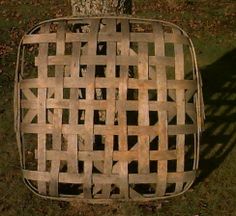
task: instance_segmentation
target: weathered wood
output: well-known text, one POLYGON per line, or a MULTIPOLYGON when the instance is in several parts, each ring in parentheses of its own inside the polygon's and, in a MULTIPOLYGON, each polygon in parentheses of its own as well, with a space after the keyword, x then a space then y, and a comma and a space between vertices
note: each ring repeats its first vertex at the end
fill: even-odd
MULTIPOLYGON (((48 43, 41 43, 39 46, 39 53, 40 65, 38 68, 39 78, 40 80, 44 80, 47 76, 48 58, 47 59, 48 51, 48 43)), ((46 171, 46 154, 45 156, 46 150, 46 134, 38 134, 38 170, 41 171, 46 171)), ((41 125, 46 123, 46 93, 47 89, 46 87, 38 90, 38 103, 36 103, 38 108, 37 112, 38 114, 38 121, 41 125)), ((46 183, 44 182, 38 182, 38 187, 39 193, 46 195, 46 183)), ((44 28, 42 28, 40 33, 48 33, 49 31, 49 25, 45 25, 44 28)))
POLYGON ((21 153, 24 177, 29 187, 42 196, 64 199, 67 195, 92 202, 106 202, 110 199, 117 199, 148 200, 175 196, 187 190, 193 182, 197 167, 198 155, 195 151, 199 144, 199 137, 201 112, 196 112, 200 104, 195 102, 200 100, 199 78, 197 71, 193 71, 193 79, 185 79, 186 72, 184 66, 186 60, 184 51, 189 48, 193 49, 190 40, 183 31, 174 25, 160 21, 125 18, 79 18, 51 21, 41 24, 24 37, 20 47, 35 60, 35 70, 28 69, 23 62, 27 60, 23 54, 19 56, 22 60, 19 66, 21 70, 16 69, 16 96, 19 100, 15 108, 16 114, 20 115, 16 124, 18 146, 26 153, 21 153), (172 54, 166 49, 170 43, 173 47, 172 54), (172 68, 173 76, 169 77, 167 69, 172 68), (187 162, 192 164, 192 170, 187 166, 187 162), (187 161, 186 155, 191 155, 191 159, 187 161), (28 152, 35 157, 28 157, 28 152), (55 31, 48 27, 54 26, 55 31))
MULTIPOLYGON (((62 146, 62 118, 63 110, 59 108, 58 109, 54 109, 53 118, 53 129, 52 136, 53 140, 52 145, 53 149, 60 150, 61 150, 62 146)), ((51 177, 49 189, 50 193, 53 196, 58 196, 58 173, 60 170, 60 159, 59 157, 52 161, 51 164, 51 177)), ((63 99, 63 84, 64 70, 64 66, 60 65, 56 65, 55 68, 55 79, 57 83, 57 86, 55 87, 55 91, 54 95, 55 99, 59 100, 63 99)), ((65 49, 65 23, 61 22, 58 26, 57 38, 56 51, 56 55, 64 55, 65 49)))
MULTIPOLYGON (((166 67, 157 63, 156 66, 156 70, 158 71, 156 75, 157 87, 158 92, 157 99, 158 101, 165 102, 167 101, 167 82, 166 67)), ((161 160, 163 161, 158 161, 157 168, 157 179, 156 192, 157 196, 163 196, 166 192, 167 179, 168 167, 168 160, 161 160)), ((163 111, 158 112, 158 118, 160 127, 159 130, 160 135, 159 138, 159 142, 158 149, 161 151, 166 151, 168 148, 168 129, 167 112, 163 110, 163 111)), ((163 26, 157 23, 155 24, 154 25, 154 33, 156 37, 155 44, 155 55, 160 56, 165 56, 165 46, 163 34, 163 26)))

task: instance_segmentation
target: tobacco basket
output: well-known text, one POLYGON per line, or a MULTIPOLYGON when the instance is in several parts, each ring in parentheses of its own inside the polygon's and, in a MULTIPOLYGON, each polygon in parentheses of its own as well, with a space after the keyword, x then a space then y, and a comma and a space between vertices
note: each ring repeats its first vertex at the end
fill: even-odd
POLYGON ((88 18, 63 18, 45 21, 37 25, 23 37, 19 47, 15 84, 15 125, 24 181, 29 188, 40 196, 63 200, 79 199, 94 203, 98 202, 105 203, 112 200, 124 200, 145 201, 176 196, 186 191, 194 181, 198 165, 200 136, 203 114, 203 107, 201 89, 201 81, 197 66, 194 48, 191 41, 185 32, 175 25, 164 21, 121 17, 90 17, 88 18))

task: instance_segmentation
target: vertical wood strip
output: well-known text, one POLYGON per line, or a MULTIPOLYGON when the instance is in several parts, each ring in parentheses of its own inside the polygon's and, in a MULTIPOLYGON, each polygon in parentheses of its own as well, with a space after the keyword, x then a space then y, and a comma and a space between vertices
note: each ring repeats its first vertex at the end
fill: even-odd
MULTIPOLYGON (((119 96, 118 117, 118 123, 120 128, 119 141, 119 150, 122 151, 128 151, 127 135, 127 125, 126 108, 127 90, 128 74, 129 66, 127 65, 123 65, 125 66, 120 66, 120 75, 119 92, 119 96)), ((129 56, 130 43, 129 34, 129 21, 127 20, 121 20, 121 30, 122 34, 121 47, 121 55, 124 56, 129 56)), ((127 161, 124 161, 120 162, 120 168, 119 173, 121 177, 120 188, 121 196, 128 199, 129 194, 128 187, 128 163, 127 161)))
MULTIPOLYGON (((158 102, 166 102, 167 100, 167 85, 166 70, 165 66, 163 66, 157 63, 156 65, 157 81, 157 98, 158 102)), ((158 112, 159 130, 160 133, 159 138, 159 143, 158 150, 160 151, 164 151, 168 150, 168 145, 167 124, 167 111, 160 111, 158 112)), ((158 163, 157 172, 157 181, 156 192, 157 196, 162 196, 164 195, 166 191, 167 179, 167 161, 165 160, 160 161, 159 159, 158 163)), ((155 39, 155 53, 158 63, 158 57, 161 56, 165 56, 165 47, 164 36, 163 27, 159 24, 157 23, 153 23, 153 28, 155 39)))
MULTIPOLYGON (((68 172, 71 173, 78 173, 78 151, 77 147, 78 145, 78 141, 77 134, 70 134, 68 138, 68 147, 67 149, 69 157, 67 161, 68 161, 68 172)), ((70 69, 71 77, 71 78, 75 78, 79 76, 80 66, 80 58, 81 46, 80 42, 76 42, 72 43, 72 60, 70 69)), ((78 98, 78 89, 72 88, 70 90, 70 104, 69 121, 69 125, 74 125, 75 127, 78 123, 78 110, 76 106, 76 102, 78 98)))
MULTIPOLYGON (((149 163, 150 158, 149 155, 149 136, 145 135, 143 135, 138 137, 138 172, 141 174, 146 174, 150 172, 149 163)), ((148 90, 146 89, 139 89, 138 98, 139 105, 138 108, 138 125, 141 126, 149 126, 149 113, 148 90)), ((139 42, 138 47, 138 75, 139 80, 148 80, 148 69, 149 71, 148 62, 148 45, 147 43, 139 42)))
MULTIPOLYGON (((114 136, 112 135, 108 135, 105 139, 105 149, 104 170, 104 174, 108 175, 112 175, 113 155, 113 150, 114 136)), ((116 62, 116 48, 117 50, 116 42, 107 42, 107 55, 108 59, 106 71, 106 76, 109 78, 114 78, 115 76, 116 62)), ((107 97, 106 99, 109 107, 108 108, 106 112, 106 125, 110 125, 112 126, 114 125, 115 115, 115 88, 109 88, 111 89, 107 89, 107 97)), ((107 20, 107 33, 112 33, 116 32, 116 20, 109 20, 111 19, 107 20)), ((104 198, 109 198, 110 196, 111 188, 111 184, 106 184, 108 185, 104 185, 102 190, 104 198)))
MULTIPOLYGON (((48 64, 48 43, 42 43, 40 44, 39 45, 39 53, 38 57, 40 63, 38 67, 38 77, 40 81, 40 82, 44 82, 47 78, 48 64)), ((42 172, 46 171, 46 159, 47 161, 46 154, 46 150, 47 152, 46 145, 46 134, 40 133, 38 135, 38 156, 37 154, 38 162, 38 171, 42 171, 42 172)), ((41 88, 39 89, 38 90, 38 124, 46 125, 46 97, 47 89, 45 88, 41 88)), ((46 182, 42 182, 40 180, 38 183, 38 190, 40 194, 46 195, 46 182)), ((41 27, 40 32, 41 34, 50 32, 49 31, 50 25, 46 24, 41 27)))
MULTIPOLYGON (((86 130, 85 143, 84 150, 87 151, 92 151, 93 149, 93 143, 94 135, 93 131, 94 123, 94 111, 93 107, 88 107, 85 112, 85 126, 86 130)), ((91 20, 90 33, 89 31, 88 42, 88 55, 96 55, 97 45, 97 40, 100 23, 100 19, 93 19, 95 20, 91 20)), ((88 160, 84 162, 84 183, 83 187, 84 195, 85 198, 92 198, 91 190, 92 188, 92 174, 93 162, 88 160)), ((95 88, 95 65, 88 65, 87 67, 87 71, 85 75, 86 80, 87 78, 87 83, 89 83, 86 89, 86 100, 94 100, 95 88)))
MULTIPOLYGON (((175 79, 178 80, 184 80, 184 56, 183 45, 181 44, 174 44, 175 58, 175 79)), ((177 91, 176 89, 176 94, 177 114, 177 125, 184 125, 185 123, 185 114, 186 110, 185 105, 185 90, 183 89, 178 89, 177 91)), ((179 134, 178 133, 176 142, 177 158, 177 172, 183 172, 184 170, 184 166, 185 148, 184 150, 185 144, 185 135, 183 134, 179 134)), ((183 185, 183 181, 180 181, 176 183, 176 185, 175 192, 178 193, 182 191, 183 185)), ((173 33, 177 35, 179 35, 182 33, 178 30, 173 28, 173 33)))
MULTIPOLYGON (((62 142, 62 109, 56 108, 58 109, 54 109, 53 122, 53 131, 52 138, 53 136, 53 141, 52 145, 54 150, 61 150, 62 142)), ((52 196, 58 196, 58 181, 60 165, 60 158, 59 155, 56 159, 51 162, 51 178, 50 182, 49 191, 52 196)), ((63 56, 65 51, 65 24, 66 23, 62 22, 58 24, 58 28, 56 38, 56 55, 59 56, 63 56)), ((55 99, 58 100, 62 100, 63 98, 63 83, 64 69, 65 67, 60 65, 60 66, 56 65, 55 68, 55 78, 57 85, 55 88, 55 99)))

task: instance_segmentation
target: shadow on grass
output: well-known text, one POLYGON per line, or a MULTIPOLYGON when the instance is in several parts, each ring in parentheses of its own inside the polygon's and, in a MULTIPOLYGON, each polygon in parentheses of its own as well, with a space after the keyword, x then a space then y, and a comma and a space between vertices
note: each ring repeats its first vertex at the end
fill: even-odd
POLYGON ((205 103, 206 119, 205 132, 203 133, 200 156, 200 175, 197 180, 198 183, 209 176, 211 172, 220 166, 231 151, 236 143, 236 48, 222 57, 212 64, 206 67, 201 70, 203 78, 203 91, 205 103))

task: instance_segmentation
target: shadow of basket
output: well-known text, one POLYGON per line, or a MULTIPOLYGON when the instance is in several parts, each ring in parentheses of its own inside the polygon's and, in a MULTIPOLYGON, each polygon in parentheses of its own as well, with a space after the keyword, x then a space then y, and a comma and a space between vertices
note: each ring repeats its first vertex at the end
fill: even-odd
POLYGON ((235 70, 236 66, 236 48, 222 57, 212 64, 207 66, 201 70, 203 78, 205 107, 206 116, 205 129, 202 140, 200 158, 200 175, 197 180, 198 182, 203 180, 210 175, 212 171, 218 168, 221 163, 223 163, 227 156, 233 148, 236 142, 236 72, 235 70))

